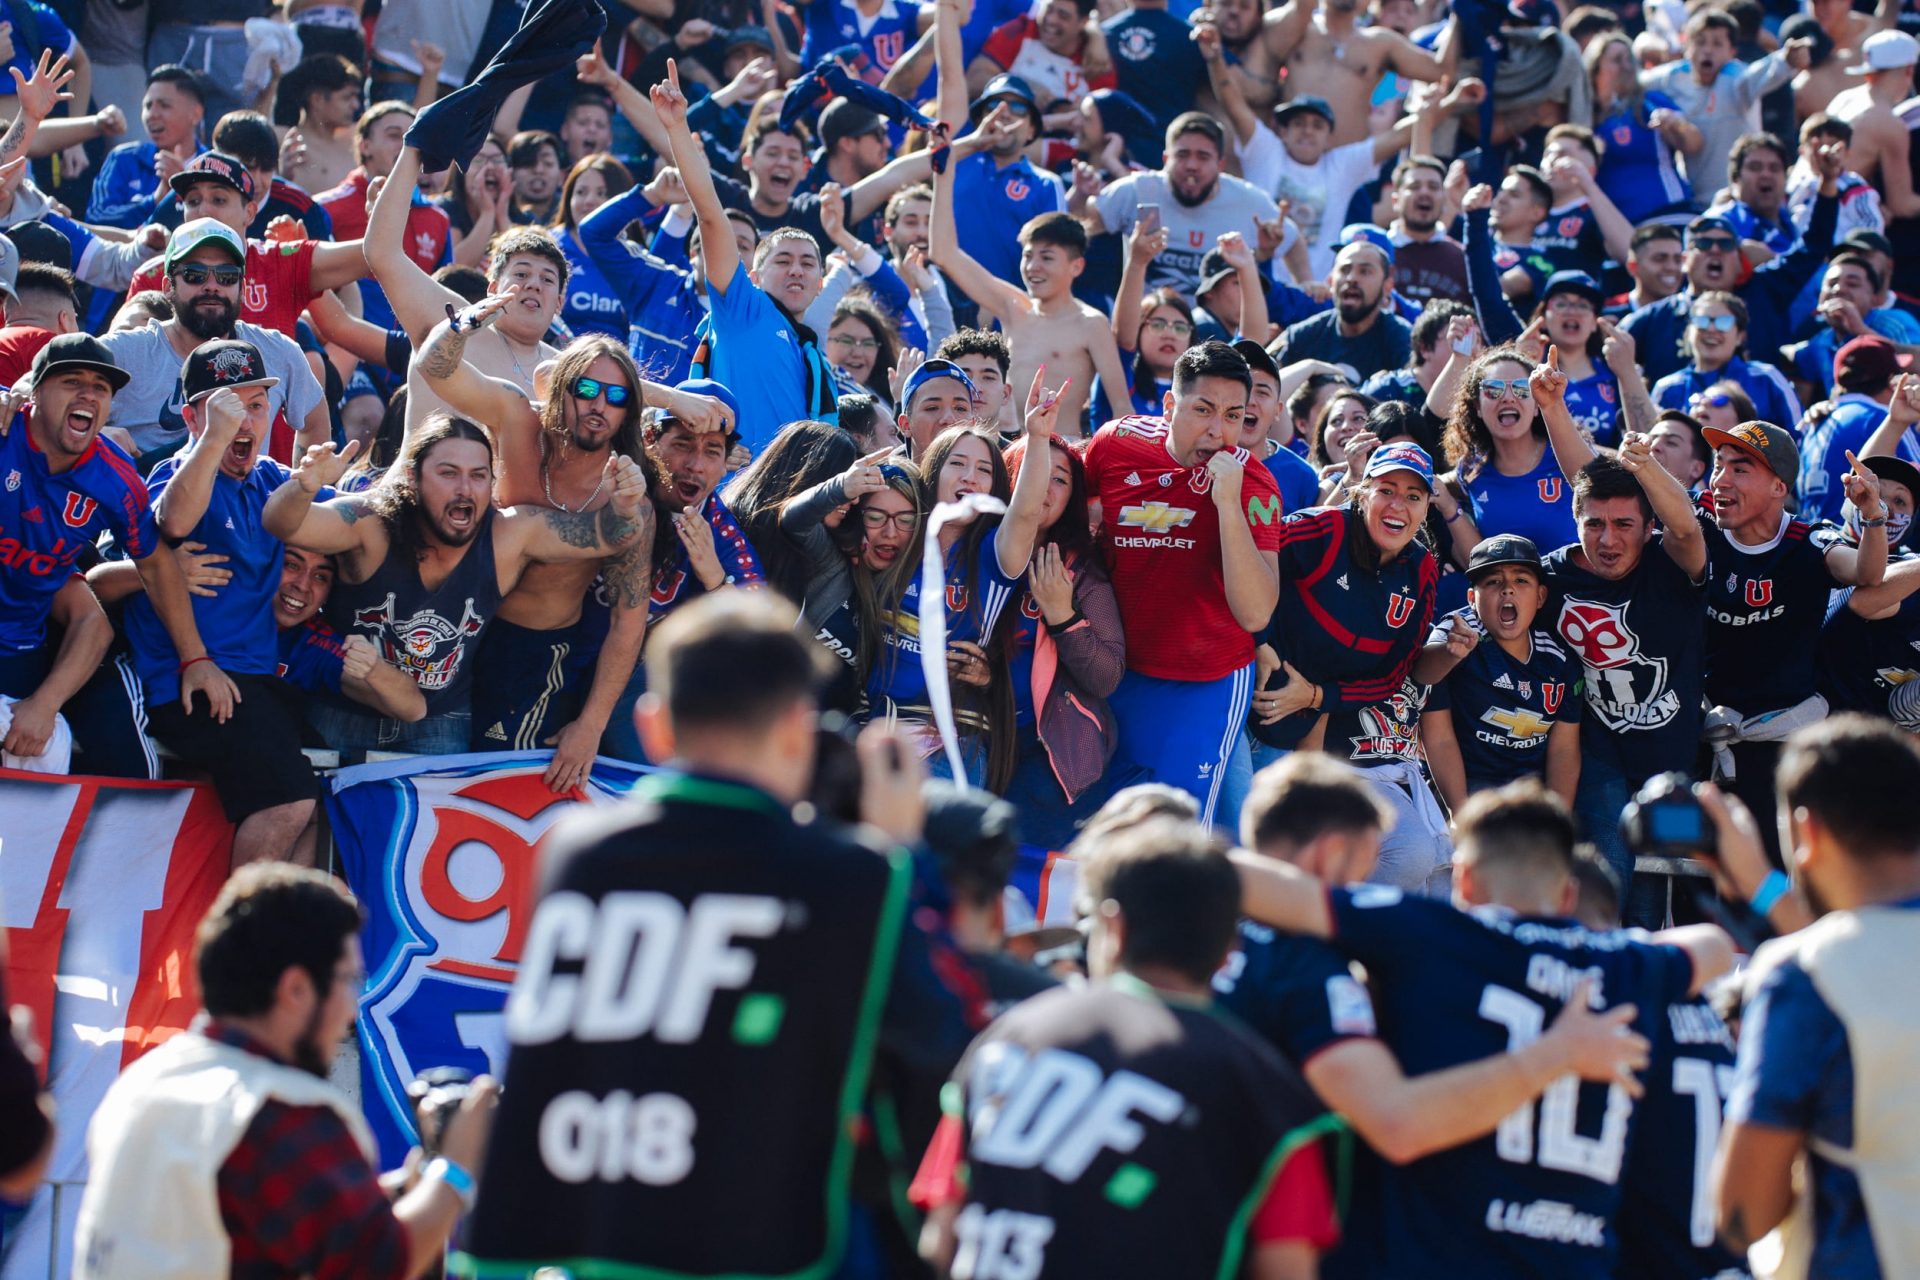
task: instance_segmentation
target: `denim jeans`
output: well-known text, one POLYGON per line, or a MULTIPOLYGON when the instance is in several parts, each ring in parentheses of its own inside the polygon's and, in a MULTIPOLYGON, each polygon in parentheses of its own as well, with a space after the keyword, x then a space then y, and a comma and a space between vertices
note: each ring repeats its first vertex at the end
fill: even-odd
POLYGON ((465 755, 470 749, 472 715, 468 710, 448 711, 410 723, 371 715, 330 702, 316 700, 309 703, 308 721, 332 749, 345 752, 358 751, 401 752, 422 755, 465 755))

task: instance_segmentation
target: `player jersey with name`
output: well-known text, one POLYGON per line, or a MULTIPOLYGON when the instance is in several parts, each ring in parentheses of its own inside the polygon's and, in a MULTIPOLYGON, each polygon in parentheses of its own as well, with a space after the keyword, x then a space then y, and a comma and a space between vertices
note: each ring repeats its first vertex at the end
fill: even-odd
MULTIPOLYGON (((1368 538, 1361 517, 1345 508, 1324 506, 1289 515, 1280 525, 1280 597, 1267 640, 1301 675, 1323 687, 1323 710, 1337 717, 1364 711, 1398 695, 1431 624, 1438 584, 1438 566, 1426 548, 1414 542, 1396 559, 1370 571, 1353 552, 1353 540, 1368 538)), ((1290 750, 1314 724, 1317 713, 1301 712, 1270 725, 1253 720, 1249 731, 1268 745, 1290 750)), ((1269 688, 1286 683, 1282 671, 1270 679, 1269 688)), ((1328 741, 1333 743, 1336 726, 1329 725, 1328 741)))
POLYGON ((1735 1045, 1730 1030, 1706 1000, 1694 999, 1669 1004, 1652 1040, 1651 1063, 1642 1076, 1646 1089, 1638 1104, 1634 1136, 1630 1144, 1619 1225, 1621 1241, 1621 1275, 1643 1280, 1734 1280, 1748 1276, 1744 1261, 1717 1242, 1710 1172, 1734 1075, 1735 1045))
POLYGON ((967 1199, 954 1224, 958 1242, 952 1273, 959 1280, 982 1280, 1013 1275, 1075 1280, 1121 1276, 1194 1277, 1236 1275, 1251 1219, 1288 1155, 1317 1134, 1337 1127, 1290 1068, 1249 1030, 1197 1003, 1164 997, 1125 974, 1087 987, 1052 991, 1017 1005, 976 1039, 954 1074, 956 1106, 963 1103, 967 1199))
POLYGON ((69 469, 56 475, 49 470, 46 456, 30 437, 30 406, 19 413, 0 445, 0 650, 26 653, 46 642, 46 625, 54 597, 72 575, 76 558, 103 533, 111 532, 131 559, 144 559, 160 545, 146 487, 129 456, 108 440, 97 438, 69 469))
POLYGON ((1822 628, 1817 655, 1817 686, 1833 712, 1856 711, 1887 718, 1891 696, 1898 687, 1920 678, 1920 594, 1906 597, 1893 616, 1882 619, 1866 619, 1848 607, 1853 593, 1851 588, 1834 594, 1826 622, 1822 628))
POLYGON ((1577 546, 1562 547, 1543 560, 1550 598, 1542 617, 1584 669, 1585 704, 1581 740, 1583 758, 1605 759, 1636 785, 1658 772, 1692 769, 1700 738, 1705 636, 1704 584, 1696 583, 1664 552, 1662 533, 1651 536, 1636 567, 1620 580, 1604 578, 1585 567, 1577 546))
MULTIPOLYGON (((1524 917, 1490 906, 1463 913, 1443 901, 1411 897, 1384 885, 1331 890, 1332 944, 1368 970, 1384 1040, 1410 1078, 1520 1048, 1541 1036, 1581 978, 1591 978, 1596 1006, 1637 1005, 1635 1029, 1651 1037, 1657 1012, 1688 996, 1694 970, 1686 953, 1626 932, 1594 933, 1569 920, 1524 917)), ((1635 1117, 1634 1099, 1618 1084, 1583 1083, 1569 1074, 1549 1087, 1541 1099, 1510 1114, 1491 1135, 1382 1171, 1379 1217, 1383 1227, 1379 1280, 1412 1280, 1435 1276, 1512 1277, 1552 1276, 1560 1280, 1600 1280, 1614 1276, 1622 1174, 1635 1117)))
POLYGON ((278 657, 275 674, 280 678, 309 693, 340 693, 344 663, 344 638, 321 618, 315 617, 297 626, 281 629, 277 636, 278 657))
POLYGON ((1790 708, 1815 694, 1816 653, 1831 591, 1841 585, 1827 565, 1827 551, 1844 544, 1844 534, 1831 524, 1810 525, 1783 513, 1778 533, 1757 548, 1737 544, 1706 515, 1700 520, 1709 547, 1705 686, 1708 699, 1748 716, 1790 708))
POLYGON ((1453 626, 1468 626, 1482 636, 1479 643, 1428 696, 1427 711, 1447 710, 1451 715, 1469 792, 1497 787, 1524 777, 1539 777, 1545 774, 1549 738, 1555 725, 1579 722, 1583 693, 1581 668, 1544 628, 1530 631, 1531 655, 1523 663, 1486 634, 1471 608, 1450 614, 1427 640, 1429 644, 1444 643, 1453 626))
MULTIPOLYGON (((907 584, 897 607, 881 614, 881 642, 868 677, 868 698, 873 715, 885 715, 889 707, 905 712, 923 712, 930 706, 919 635, 920 581, 917 573, 907 584)), ((946 640, 979 643, 991 635, 1021 582, 1002 573, 995 548, 996 536, 991 532, 979 540, 971 568, 964 563, 965 539, 950 548, 946 557, 946 640)))
MULTIPOLYGON (((1103 507, 1102 541, 1125 628, 1128 669, 1160 679, 1206 682, 1224 678, 1254 661, 1254 638, 1234 617, 1227 598, 1222 557, 1220 516, 1211 493, 1212 477, 1206 466, 1182 466, 1170 453, 1170 424, 1163 418, 1131 416, 1105 424, 1090 442, 1085 457, 1090 488, 1103 507)), ((1281 498, 1269 470, 1247 465, 1252 455, 1238 448, 1230 452, 1243 465, 1242 506, 1257 549, 1271 553, 1280 547, 1281 498)))
MULTIPOLYGON (((239 319, 294 337, 300 316, 315 295, 309 281, 316 242, 309 239, 285 243, 249 238, 240 297, 239 319)), ((146 290, 165 291, 165 272, 160 258, 149 262, 136 273, 128 287, 128 296, 146 290)))
POLYGON ((1558 548, 1578 540, 1572 510, 1571 486, 1564 476, 1552 451, 1548 449, 1534 468, 1522 476, 1506 476, 1488 461, 1462 466, 1462 481, 1469 495, 1475 525, 1483 539, 1509 533, 1527 537, 1541 550, 1558 548))
POLYGON ((1349 1039, 1376 1038, 1378 1031, 1372 1003, 1365 986, 1351 974, 1347 959, 1318 939, 1280 932, 1251 920, 1239 925, 1239 944, 1211 981, 1219 1007, 1241 1019, 1301 1071, 1318 1052, 1349 1039))
MULTIPOLYGON (((273 616, 273 600, 281 584, 285 544, 265 531, 261 514, 270 495, 292 475, 287 466, 261 457, 243 482, 218 472, 211 485, 206 511, 188 537, 205 545, 207 553, 225 555, 232 578, 212 596, 190 596, 195 619, 209 656, 228 673, 271 674, 278 668, 278 629, 273 616)), ((179 657, 150 600, 143 594, 129 600, 124 618, 137 669, 150 702, 158 707, 179 698, 179 657)), ((149 477, 149 492, 155 507, 186 461, 178 454, 159 463, 149 477)))

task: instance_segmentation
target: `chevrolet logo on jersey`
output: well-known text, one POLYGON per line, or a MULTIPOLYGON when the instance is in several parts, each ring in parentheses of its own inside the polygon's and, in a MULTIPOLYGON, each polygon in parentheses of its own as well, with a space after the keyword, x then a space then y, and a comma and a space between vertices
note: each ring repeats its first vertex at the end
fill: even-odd
POLYGON ((1509 738, 1522 739, 1537 737, 1546 733, 1552 728, 1552 722, 1541 718, 1531 710, 1523 708, 1517 709, 1491 708, 1482 715, 1482 721, 1501 729, 1509 738))
POLYGON ((1120 523, 1126 526, 1140 528, 1150 533, 1163 534, 1188 525, 1195 515, 1193 509, 1174 507, 1163 501, 1156 500, 1121 508, 1120 523))

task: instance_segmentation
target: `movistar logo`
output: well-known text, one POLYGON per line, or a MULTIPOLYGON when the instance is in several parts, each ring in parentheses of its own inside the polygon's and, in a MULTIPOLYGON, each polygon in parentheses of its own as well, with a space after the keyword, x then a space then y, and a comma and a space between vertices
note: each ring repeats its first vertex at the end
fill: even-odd
POLYGON ((1262 525, 1269 525, 1282 514, 1282 500, 1277 494, 1264 499, 1257 496, 1249 498, 1247 509, 1249 519, 1262 525))

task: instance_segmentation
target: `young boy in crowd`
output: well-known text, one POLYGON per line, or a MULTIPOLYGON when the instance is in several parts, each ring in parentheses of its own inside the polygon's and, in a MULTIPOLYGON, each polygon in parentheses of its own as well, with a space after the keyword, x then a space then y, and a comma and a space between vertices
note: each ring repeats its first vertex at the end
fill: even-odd
POLYGON ((1579 716, 1582 699, 1581 670, 1546 630, 1532 625, 1548 597, 1541 557, 1530 539, 1508 534, 1481 541, 1469 555, 1470 607, 1441 620, 1414 666, 1414 680, 1433 686, 1421 718, 1421 737, 1436 785, 1449 809, 1457 814, 1469 795, 1527 777, 1537 777, 1571 806, 1579 774, 1579 716))

